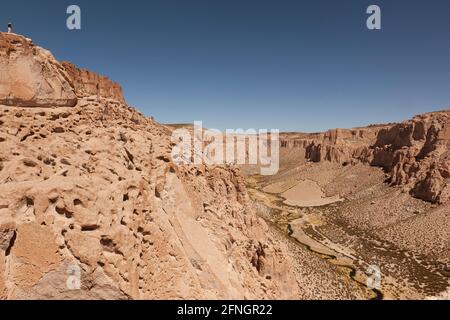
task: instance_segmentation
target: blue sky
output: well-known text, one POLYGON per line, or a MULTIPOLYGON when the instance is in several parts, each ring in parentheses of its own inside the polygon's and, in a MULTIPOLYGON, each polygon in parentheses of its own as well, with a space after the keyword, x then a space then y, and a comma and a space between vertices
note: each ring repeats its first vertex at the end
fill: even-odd
POLYGON ((355 126, 404 120, 416 114, 450 107, 450 0, 397 0, 393 1, 337 0, 135 0, 122 1, 48 0, 32 1, 1 1, 0 23, 3 30, 8 22, 13 21, 16 32, 30 37, 38 44, 52 51, 59 60, 68 60, 80 66, 106 75, 122 84, 128 103, 164 123, 191 123, 195 120, 203 120, 205 126, 217 128, 274 128, 286 131, 320 131, 330 128, 355 126), (82 8, 82 31, 70 31, 65 27, 66 7, 76 3, 82 8), (373 3, 382 8, 382 31, 369 31, 366 27, 366 9, 373 3))

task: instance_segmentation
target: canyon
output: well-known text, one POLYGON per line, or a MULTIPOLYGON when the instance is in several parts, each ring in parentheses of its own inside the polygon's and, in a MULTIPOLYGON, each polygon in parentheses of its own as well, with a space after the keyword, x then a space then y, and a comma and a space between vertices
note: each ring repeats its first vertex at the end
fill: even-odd
POLYGON ((278 227, 285 235, 336 264, 352 271, 352 277, 359 283, 365 283, 369 267, 375 266, 381 270, 382 284, 377 295, 389 299, 422 299, 448 292, 450 275, 450 206, 449 199, 450 177, 450 109, 421 115, 399 124, 374 125, 363 128, 337 129, 315 134, 297 133, 284 133, 280 135, 280 170, 277 175, 266 177, 255 175, 254 168, 242 168, 250 179, 249 190, 254 200, 265 214, 266 219, 278 227))
POLYGON ((434 298, 449 289, 450 110, 425 114, 406 122, 313 134, 280 133, 280 170, 274 176, 260 176, 258 166, 175 164, 172 158, 174 126, 160 124, 127 104, 120 85, 102 76, 55 59, 51 53, 21 35, 0 33, 0 299, 383 299, 434 298), (379 265, 383 273, 382 287, 375 290, 367 286, 367 265, 379 265), (80 288, 67 286, 68 277, 80 276, 80 288), (75 265, 81 272, 72 274, 75 265))

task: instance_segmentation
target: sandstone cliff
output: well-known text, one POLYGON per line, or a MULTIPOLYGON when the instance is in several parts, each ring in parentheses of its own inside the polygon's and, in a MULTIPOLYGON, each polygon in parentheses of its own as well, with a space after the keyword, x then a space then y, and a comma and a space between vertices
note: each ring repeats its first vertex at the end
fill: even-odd
POLYGON ((188 299, 205 298, 240 299, 297 298, 301 295, 286 247, 269 234, 267 224, 253 212, 239 169, 209 166, 197 167, 176 167, 171 160, 171 131, 125 104, 119 87, 108 80, 65 63, 59 64, 51 54, 21 36, 0 34, 0 220, 0 299, 188 299))
POLYGON ((10 34, 0 33, 0 104, 8 105, 33 107, 38 106, 64 106, 73 107, 77 102, 77 98, 72 86, 68 80, 68 75, 65 69, 54 58, 50 52, 34 45, 32 41, 21 36, 10 34))
POLYGON ((373 146, 373 153, 371 164, 384 167, 391 175, 390 180, 393 185, 405 186, 415 196, 428 201, 442 203, 449 201, 450 197, 450 110, 447 111, 425 114, 406 122, 381 131, 378 136, 377 141, 373 146))
POLYGON ((370 165, 383 167, 389 175, 389 182, 394 186, 400 186, 417 198, 432 202, 444 203, 450 200, 450 110, 421 115, 403 123, 345 130, 338 129, 318 134, 283 134, 281 138, 282 155, 292 164, 303 159, 314 162, 329 161, 347 165, 361 162, 370 165))
POLYGON ((19 35, 0 33, 0 104, 12 106, 37 107, 72 107, 76 105, 78 98, 90 96, 112 99, 124 103, 121 87, 107 78, 86 70, 80 69, 67 62, 59 63, 50 52, 35 45, 31 40, 19 35))
POLYGON ((113 82, 106 77, 98 75, 88 70, 78 68, 69 62, 62 62, 62 64, 69 76, 69 80, 73 87, 77 96, 80 97, 95 96, 117 100, 122 103, 126 102, 123 96, 121 85, 113 82))

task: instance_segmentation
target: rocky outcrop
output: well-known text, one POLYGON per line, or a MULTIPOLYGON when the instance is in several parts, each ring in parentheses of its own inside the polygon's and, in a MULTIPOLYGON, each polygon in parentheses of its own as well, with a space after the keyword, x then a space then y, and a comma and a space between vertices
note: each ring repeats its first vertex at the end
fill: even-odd
POLYGON ((328 161, 343 164, 350 164, 369 157, 369 146, 375 142, 379 131, 386 127, 383 126, 374 126, 367 128, 345 129, 336 129, 321 133, 309 134, 285 133, 280 135, 281 149, 291 149, 296 150, 308 160, 314 162, 328 161))
POLYGON ((69 62, 62 62, 62 65, 68 73, 70 82, 74 88, 76 95, 79 97, 96 96, 116 100, 123 103, 125 102, 123 95, 121 86, 104 76, 99 75, 88 70, 78 68, 69 62))
POLYGON ((411 191, 412 195, 424 200, 439 203, 444 203, 450 200, 450 111, 425 114, 406 122, 381 131, 375 144, 372 148, 373 152, 370 164, 384 167, 390 174, 390 180, 393 185, 402 186, 411 191))
POLYGON ((31 40, 21 36, 13 34, 0 33, 0 104, 4 105, 34 107, 39 106, 73 107, 77 102, 77 98, 70 82, 69 82, 67 73, 60 63, 56 61, 50 52, 39 47, 33 44, 31 40))
POLYGON ((0 299, 278 299, 299 297, 300 291, 285 245, 268 234, 268 226, 255 213, 248 198, 244 181, 237 168, 208 166, 195 167, 175 165, 171 159, 171 131, 123 103, 120 88, 106 79, 55 61, 51 54, 33 45, 31 41, 16 35, 2 35, 3 44, 7 39, 8 47, 2 46, 2 67, 8 65, 8 77, 14 79, 15 88, 5 87, 5 75, 1 74, 2 98, 0 108, 0 274, 0 299), (17 70, 18 64, 26 71, 17 70), (21 95, 22 89, 30 95, 21 95))
POLYGON ((267 235, 267 224, 254 213, 248 198, 244 181, 238 169, 206 166, 198 167, 176 166, 171 162, 170 131, 125 105, 113 104, 107 99, 91 102, 86 97, 74 108, 45 109, 35 108, 23 109, 0 107, 0 144, 2 151, 0 162, 0 266, 0 297, 19 299, 27 298, 70 299, 245 299, 296 298, 299 292, 284 246, 267 235))
POLYGON ((19 35, 13 34, 0 33, 0 104, 9 106, 30 107, 74 107, 80 98, 91 96, 110 99, 123 103, 125 102, 120 85, 111 81, 107 77, 101 76, 87 70, 80 69, 68 62, 59 63, 50 52, 35 45, 31 40, 19 35))
POLYGON ((400 186, 417 198, 436 203, 444 203, 450 200, 450 110, 417 116, 411 120, 404 123, 347 130, 333 130, 320 134, 284 134, 281 138, 281 149, 296 150, 299 155, 310 161, 316 162, 327 161, 339 163, 345 165, 362 162, 370 165, 383 167, 390 176, 389 181, 394 186, 400 186))

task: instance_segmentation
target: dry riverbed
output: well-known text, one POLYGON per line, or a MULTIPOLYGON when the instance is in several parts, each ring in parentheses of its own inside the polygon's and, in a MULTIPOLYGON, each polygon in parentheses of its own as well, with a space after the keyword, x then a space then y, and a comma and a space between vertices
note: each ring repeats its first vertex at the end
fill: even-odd
MULTIPOLYGON (((306 180, 298 182, 276 183, 263 187, 260 183, 259 177, 248 177, 248 184, 249 193, 258 211, 265 220, 279 231, 283 233, 297 245, 307 249, 328 262, 338 267, 338 270, 361 288, 367 295, 367 299, 423 299, 427 296, 411 284, 408 280, 382 273, 380 287, 368 286, 368 279, 373 276, 372 261, 383 261, 384 256, 392 258, 389 262, 395 261, 395 255, 400 254, 383 243, 371 238, 367 235, 357 241, 359 247, 348 245, 344 242, 332 240, 323 230, 328 230, 330 226, 323 213, 331 208, 335 211, 344 200, 338 197, 326 197, 318 185, 314 181, 306 180), (367 248, 373 251, 374 257, 366 256, 367 248)), ((332 228, 337 229, 347 238, 355 237, 347 233, 344 229, 333 225, 332 228)), ((419 262, 409 258, 407 262, 419 268, 419 262)), ((397 261, 400 266, 401 261, 397 261)))

